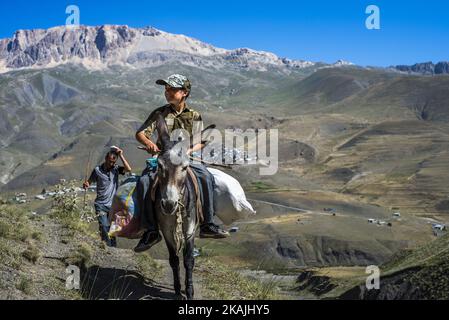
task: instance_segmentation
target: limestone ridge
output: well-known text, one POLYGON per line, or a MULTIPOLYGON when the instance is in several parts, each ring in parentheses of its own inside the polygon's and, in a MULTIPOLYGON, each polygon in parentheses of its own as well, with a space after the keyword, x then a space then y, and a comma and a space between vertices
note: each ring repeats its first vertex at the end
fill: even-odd
POLYGON ((291 69, 298 69, 313 67, 316 63, 300 60, 293 60, 286 58, 281 58, 272 53, 244 48, 229 50, 218 48, 190 37, 163 32, 152 27, 140 28, 131 28, 127 26, 109 25, 93 27, 89 26, 69 27, 62 26, 51 28, 47 30, 38 29, 34 30, 18 30, 11 38, 0 40, 0 72, 4 73, 13 70, 25 68, 45 68, 52 67, 67 63, 79 63, 90 69, 96 69, 116 65, 136 67, 150 67, 174 61, 198 67, 217 68, 230 67, 252 70, 265 71, 270 68, 275 68, 287 71, 291 69))

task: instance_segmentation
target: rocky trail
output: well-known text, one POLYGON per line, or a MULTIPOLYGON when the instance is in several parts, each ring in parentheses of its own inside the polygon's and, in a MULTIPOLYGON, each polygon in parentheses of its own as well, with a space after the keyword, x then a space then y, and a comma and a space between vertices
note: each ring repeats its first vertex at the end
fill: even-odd
MULTIPOLYGON (((138 254, 129 249, 111 248, 104 245, 97 236, 88 229, 82 230, 80 226, 72 225, 66 225, 47 216, 28 216, 21 219, 20 225, 25 227, 28 234, 20 239, 13 238, 12 234, 17 226, 11 224, 7 232, 2 232, 0 239, 2 248, 6 248, 0 258, 0 299, 130 299, 134 300, 145 299, 178 299, 173 290, 173 283, 172 272, 167 260, 156 260, 146 253, 138 254), (68 266, 76 266, 80 271, 80 289, 66 289, 66 280, 69 275, 66 271, 68 266)), ((201 293, 201 274, 195 274, 196 299, 206 298, 201 293)), ((4 219, 8 214, 2 211, 1 227, 7 225, 4 219)))

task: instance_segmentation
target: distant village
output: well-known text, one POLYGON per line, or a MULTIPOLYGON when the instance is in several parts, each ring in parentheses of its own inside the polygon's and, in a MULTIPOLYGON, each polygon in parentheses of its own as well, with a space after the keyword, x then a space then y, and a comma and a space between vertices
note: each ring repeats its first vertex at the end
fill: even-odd
MULTIPOLYGON (((395 212, 392 214, 392 218, 388 221, 381 220, 375 219, 372 218, 368 219, 368 223, 380 225, 378 226, 387 226, 392 227, 392 223, 391 220, 394 220, 399 221, 401 217, 401 213, 399 212, 395 212)), ((434 235, 434 236, 438 237, 443 235, 447 230, 446 224, 434 223, 429 222, 429 224, 431 224, 432 231, 434 235)))

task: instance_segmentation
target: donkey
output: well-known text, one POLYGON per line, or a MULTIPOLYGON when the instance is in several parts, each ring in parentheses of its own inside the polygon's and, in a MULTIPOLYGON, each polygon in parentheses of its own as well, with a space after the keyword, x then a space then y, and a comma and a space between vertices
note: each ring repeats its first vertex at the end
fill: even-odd
MULTIPOLYGON (((189 172, 189 157, 186 153, 185 141, 171 141, 166 123, 163 117, 159 114, 156 126, 162 146, 158 159, 157 181, 151 190, 154 201, 155 214, 169 253, 169 262, 173 272, 175 294, 180 298, 182 297, 181 290, 179 260, 180 254, 183 250, 185 273, 185 291, 187 300, 193 299, 194 294, 193 279, 194 258, 193 254, 195 234, 199 224, 200 217, 197 204, 201 204, 198 200, 199 194, 194 175, 189 172)), ((215 125, 211 125, 200 133, 203 138, 208 130, 215 128, 215 125)), ((207 144, 206 140, 201 143, 207 144)))

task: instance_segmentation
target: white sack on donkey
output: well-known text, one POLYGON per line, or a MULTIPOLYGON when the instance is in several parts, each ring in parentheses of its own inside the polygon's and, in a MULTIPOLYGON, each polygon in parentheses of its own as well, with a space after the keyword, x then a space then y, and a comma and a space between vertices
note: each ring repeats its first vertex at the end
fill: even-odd
MULTIPOLYGON (((216 215, 225 225, 229 225, 238 220, 244 219, 251 215, 257 214, 247 200, 243 189, 240 184, 236 179, 222 171, 212 168, 207 168, 209 172, 213 175, 215 182, 214 196, 216 197, 217 209, 216 215)), ((138 177, 133 177, 126 180, 118 189, 114 199, 110 215, 111 227, 109 236, 115 236, 135 239, 141 236, 139 217, 134 217, 136 203, 135 198, 135 188, 138 177)))
POLYGON ((215 183, 214 196, 216 197, 217 205, 217 210, 216 215, 224 224, 229 225, 238 220, 244 219, 250 215, 256 214, 256 212, 247 200, 243 189, 238 181, 231 176, 217 169, 208 167, 207 169, 214 177, 215 183))

